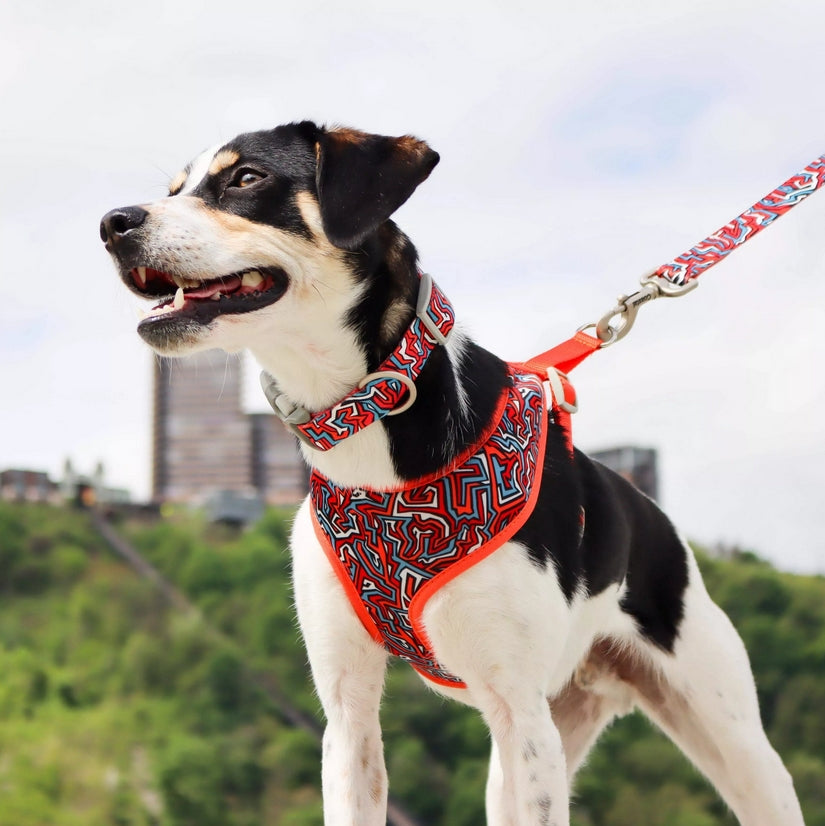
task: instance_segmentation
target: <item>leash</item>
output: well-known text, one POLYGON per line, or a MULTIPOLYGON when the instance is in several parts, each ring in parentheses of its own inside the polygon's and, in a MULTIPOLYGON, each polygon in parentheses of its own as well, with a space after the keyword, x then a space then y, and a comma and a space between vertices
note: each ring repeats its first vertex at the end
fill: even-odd
MULTIPOLYGON (((683 254, 643 277, 640 290, 619 297, 616 304, 595 323, 585 324, 568 340, 520 365, 543 380, 555 419, 563 427, 569 450, 573 451, 570 417, 577 409, 576 394, 566 375, 593 353, 624 338, 633 326, 640 306, 662 297, 678 297, 698 287, 697 277, 721 260, 825 184, 825 158, 824 154, 741 214, 683 254), (595 336, 585 332, 594 327, 595 336)), ((262 388, 274 411, 303 442, 317 450, 324 451, 383 417, 400 414, 414 403, 416 395, 415 382, 434 347, 445 344, 454 323, 454 313, 448 300, 427 275, 422 273, 418 304, 413 322, 392 354, 343 399, 326 410, 313 413, 294 403, 281 392, 273 378, 264 371, 261 375, 262 388)))
POLYGON ((525 368, 546 378, 548 392, 559 422, 565 428, 570 448, 570 414, 577 410, 575 393, 567 377, 567 373, 595 352, 624 338, 633 326, 640 306, 662 297, 679 297, 698 287, 698 277, 757 234, 825 184, 825 155, 822 155, 727 224, 671 261, 642 277, 640 290, 619 297, 614 307, 602 316, 598 322, 583 325, 571 339, 525 362, 525 368), (595 337, 584 332, 595 327, 595 337))

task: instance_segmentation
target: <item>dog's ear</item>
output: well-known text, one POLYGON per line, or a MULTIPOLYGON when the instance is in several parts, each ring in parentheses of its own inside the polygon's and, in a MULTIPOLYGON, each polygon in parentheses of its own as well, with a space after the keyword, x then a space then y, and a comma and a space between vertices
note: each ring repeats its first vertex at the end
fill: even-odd
POLYGON ((418 185, 426 179, 439 160, 439 155, 424 142, 409 136, 395 138, 345 129, 334 129, 320 133, 316 146, 317 161, 316 182, 321 216, 325 233, 332 243, 344 249, 354 249, 410 197, 418 185))

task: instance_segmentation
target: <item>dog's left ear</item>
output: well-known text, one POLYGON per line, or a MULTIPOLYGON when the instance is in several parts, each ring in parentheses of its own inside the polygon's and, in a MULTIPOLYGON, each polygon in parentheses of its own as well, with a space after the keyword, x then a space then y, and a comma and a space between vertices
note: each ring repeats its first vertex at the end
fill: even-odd
POLYGON ((336 129, 322 132, 316 145, 317 160, 316 181, 321 216, 325 233, 333 244, 344 249, 354 249, 410 197, 418 185, 426 179, 439 160, 439 155, 424 142, 410 136, 394 137, 375 135, 347 129, 336 129))

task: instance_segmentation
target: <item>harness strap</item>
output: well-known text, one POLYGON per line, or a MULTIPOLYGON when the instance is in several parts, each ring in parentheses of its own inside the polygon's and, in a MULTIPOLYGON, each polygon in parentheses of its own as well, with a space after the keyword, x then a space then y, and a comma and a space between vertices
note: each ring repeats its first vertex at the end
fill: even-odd
POLYGON ((603 346, 600 339, 579 331, 570 339, 520 365, 524 369, 543 379, 553 417, 557 424, 562 427, 569 452, 573 455, 573 448, 571 414, 578 409, 575 390, 566 374, 603 346))

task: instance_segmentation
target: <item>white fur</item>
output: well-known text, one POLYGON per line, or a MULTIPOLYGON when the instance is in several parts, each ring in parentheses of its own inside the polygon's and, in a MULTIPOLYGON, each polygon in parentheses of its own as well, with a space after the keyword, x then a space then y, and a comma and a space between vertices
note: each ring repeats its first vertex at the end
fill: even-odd
MULTIPOLYGON (((685 614, 673 656, 648 645, 620 604, 624 586, 611 586, 593 599, 577 593, 568 605, 552 565, 539 571, 523 547, 511 541, 435 593, 422 615, 437 660, 467 683, 465 691, 433 685, 434 690, 479 708, 490 729, 494 745, 486 795, 488 826, 567 826, 569 820, 568 784, 601 730, 612 718, 638 704, 673 738, 717 787, 744 826, 804 826, 789 777, 762 732, 747 656, 729 621, 709 599, 688 549, 690 580, 685 596, 685 614), (599 649, 605 639, 612 640, 613 649, 599 649)), ((366 373, 366 359, 343 319, 360 296, 342 255, 323 236, 316 207, 308 200, 301 208, 316 234, 315 242, 206 209, 198 199, 184 194, 147 207, 154 254, 195 278, 207 278, 256 266, 277 265, 289 273, 290 285, 282 299, 265 309, 232 317, 219 317, 190 349, 220 346, 232 352, 247 346, 290 398, 312 410, 324 407, 343 397, 366 373)), ((292 539, 296 605, 315 684, 327 718, 322 769, 326 826, 385 826, 387 790, 379 712, 387 655, 360 623, 316 538, 306 501, 296 516, 292 539)), ((340 485, 377 487, 397 485, 384 429, 376 423, 324 454, 304 447, 307 460, 340 485)), ((464 355, 465 339, 457 333, 447 349, 455 367, 464 355)), ((212 158, 203 156, 194 165, 186 191, 212 158)))
POLYGON ((191 164, 183 186, 181 190, 181 194, 186 194, 194 190, 197 186, 206 176, 209 172, 209 168, 214 157, 220 149, 221 144, 217 144, 201 153, 191 164))
MULTIPOLYGON (((590 747, 610 720, 638 705, 663 728, 715 785, 744 826, 804 826, 789 775, 763 733, 744 647, 724 614, 709 600, 690 554, 691 582, 687 589, 683 630, 672 657, 641 640, 632 621, 619 609, 622 589, 613 586, 592 600, 577 595, 568 608, 552 570, 541 573, 531 564, 524 548, 511 542, 443 587, 424 608, 423 620, 438 661, 465 680, 468 689, 455 689, 427 682, 435 691, 479 709, 490 728, 494 743, 486 797, 489 826, 569 825, 568 787, 590 747), (604 636, 617 641, 655 673, 655 696, 586 660, 591 645, 604 636), (571 729, 564 716, 551 714, 551 705, 574 681, 586 687, 583 702, 593 706, 571 729)), ((370 778, 384 778, 378 715, 386 655, 360 624, 316 540, 306 502, 297 515, 292 540, 296 605, 315 683, 329 721, 324 746, 324 787, 326 800, 325 823, 337 826, 384 826, 385 805, 374 805, 369 792, 370 778)))

